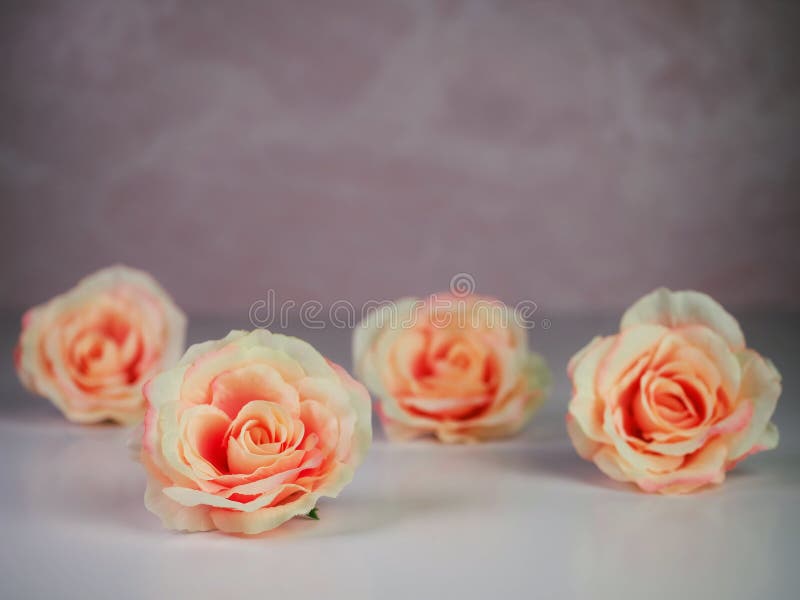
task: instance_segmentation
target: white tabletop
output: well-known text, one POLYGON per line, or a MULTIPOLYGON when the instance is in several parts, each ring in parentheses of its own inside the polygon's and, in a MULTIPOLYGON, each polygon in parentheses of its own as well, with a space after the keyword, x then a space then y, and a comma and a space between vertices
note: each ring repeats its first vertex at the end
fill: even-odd
MULTIPOLYGON (((800 586, 800 410, 797 403, 800 318, 786 315, 741 320, 751 345, 773 359, 784 376, 784 393, 775 417, 783 438, 777 451, 755 456, 732 472, 724 486, 686 497, 649 496, 605 479, 592 465, 577 458, 563 428, 569 386, 563 370, 568 356, 596 333, 612 333, 615 319, 553 318, 550 331, 533 331, 533 344, 548 357, 556 381, 551 399, 522 435, 509 441, 469 447, 450 447, 431 442, 388 444, 377 427, 373 449, 354 480, 338 499, 319 502, 320 522, 298 519, 256 538, 238 538, 215 533, 183 534, 166 531, 143 506, 144 473, 125 448, 128 431, 110 426, 83 427, 66 423, 46 401, 29 396, 18 384, 9 358, 18 324, 8 318, 0 323, 0 400, 0 597, 5 598, 216 598, 349 598, 562 598, 794 598, 800 586)), ((294 330, 337 361, 349 366, 349 332, 329 329, 318 331, 294 330)), ((192 322, 191 341, 222 336, 233 326, 246 326, 246 322, 203 319, 192 322)))

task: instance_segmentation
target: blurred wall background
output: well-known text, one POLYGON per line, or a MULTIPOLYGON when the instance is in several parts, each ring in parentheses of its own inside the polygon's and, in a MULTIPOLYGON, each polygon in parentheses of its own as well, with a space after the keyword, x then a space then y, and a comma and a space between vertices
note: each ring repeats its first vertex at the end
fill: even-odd
POLYGON ((800 7, 797 2, 734 0, 651 2, 602 0, 568 1, 389 1, 205 2, 75 0, 2 2, 0 12, 0 307, 21 308, 69 287, 84 273, 116 261, 150 269, 186 309, 199 313, 242 313, 272 287, 281 299, 359 302, 443 289, 458 271, 474 275, 479 290, 512 301, 531 299, 549 311, 616 310, 657 285, 703 289, 733 307, 800 308, 800 7))

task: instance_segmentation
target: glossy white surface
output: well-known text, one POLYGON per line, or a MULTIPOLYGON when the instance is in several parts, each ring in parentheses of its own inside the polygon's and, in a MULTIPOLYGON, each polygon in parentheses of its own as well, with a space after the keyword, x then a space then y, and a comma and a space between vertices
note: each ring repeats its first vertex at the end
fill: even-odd
MULTIPOLYGON (((66 424, 47 402, 30 396, 17 384, 9 358, 2 362, 0 421, 0 598, 165 598, 169 597, 232 598, 250 595, 268 598, 404 598, 451 597, 474 598, 792 598, 800 587, 800 443, 800 411, 798 407, 798 317, 744 319, 743 325, 751 345, 771 356, 784 375, 784 393, 775 418, 783 436, 779 450, 754 457, 731 473, 725 486, 687 497, 648 496, 609 481, 575 455, 564 432, 563 417, 569 387, 562 368, 570 354, 596 332, 612 332, 615 319, 572 319, 554 317, 552 330, 534 334, 534 345, 548 357, 557 382, 550 401, 523 435, 511 441, 471 447, 449 447, 430 442, 390 445, 377 434, 373 449, 353 482, 338 499, 320 502, 320 521, 298 520, 252 540, 215 534, 179 534, 164 530, 143 505, 144 474, 125 448, 128 431, 108 426, 88 427, 66 424)), ((297 331, 333 358, 348 365, 348 333, 341 330, 297 331)), ((207 320, 193 323, 192 340, 220 336, 241 323, 207 320)), ((16 322, 4 320, 0 350, 8 358, 16 332, 16 322)))

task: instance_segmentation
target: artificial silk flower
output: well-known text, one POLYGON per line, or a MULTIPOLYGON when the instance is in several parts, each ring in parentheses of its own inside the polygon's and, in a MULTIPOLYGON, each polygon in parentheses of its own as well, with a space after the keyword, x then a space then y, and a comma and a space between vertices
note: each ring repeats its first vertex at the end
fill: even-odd
POLYGON ((122 266, 114 266, 99 271, 83 279, 71 290, 27 311, 22 318, 22 331, 14 354, 15 364, 20 380, 30 390, 51 400, 69 420, 81 423, 91 423, 108 420, 128 425, 142 420, 145 405, 140 386, 162 368, 173 365, 183 350, 187 319, 161 287, 148 273, 122 266))
POLYGON ((319 497, 335 497, 351 479, 371 444, 370 400, 366 389, 337 365, 328 361, 306 341, 257 329, 253 332, 233 331, 224 339, 193 345, 175 367, 154 377, 144 388, 148 405, 140 455, 148 477, 145 504, 168 528, 190 531, 221 530, 228 533, 255 534, 267 531, 298 515, 314 516, 319 497))
POLYGON ((435 294, 425 299, 405 298, 372 312, 354 331, 353 354, 356 374, 379 398, 378 409, 389 439, 401 440, 434 434, 440 441, 453 443, 474 442, 512 435, 523 427, 545 398, 550 376, 540 356, 529 351, 526 331, 513 311, 497 299, 471 295, 435 294))
POLYGON ((642 491, 666 494, 691 492, 709 484, 719 484, 724 480, 726 471, 751 454, 776 447, 779 433, 770 420, 781 391, 781 376, 771 362, 745 346, 745 338, 736 320, 708 295, 693 291, 674 292, 661 288, 640 299, 623 315, 619 334, 595 338, 572 358, 567 369, 574 388, 567 415, 567 430, 579 455, 594 462, 604 473, 615 480, 635 483, 642 491))

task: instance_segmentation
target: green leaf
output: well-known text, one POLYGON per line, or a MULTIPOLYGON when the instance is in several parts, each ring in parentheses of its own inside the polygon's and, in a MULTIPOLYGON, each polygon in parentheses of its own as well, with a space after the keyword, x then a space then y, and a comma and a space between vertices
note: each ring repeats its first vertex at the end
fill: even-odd
POLYGON ((315 520, 319 520, 320 518, 318 514, 318 510, 315 506, 306 516, 309 518, 315 520))

